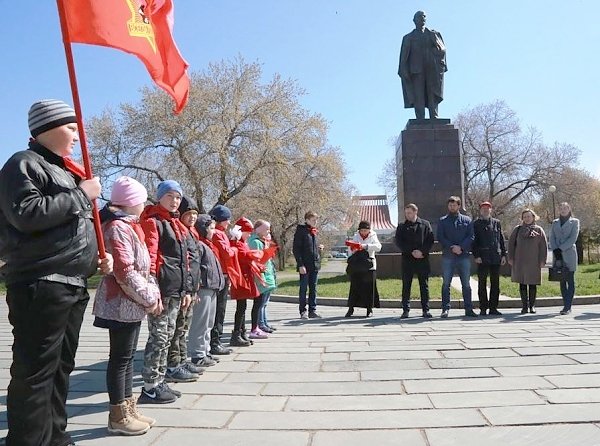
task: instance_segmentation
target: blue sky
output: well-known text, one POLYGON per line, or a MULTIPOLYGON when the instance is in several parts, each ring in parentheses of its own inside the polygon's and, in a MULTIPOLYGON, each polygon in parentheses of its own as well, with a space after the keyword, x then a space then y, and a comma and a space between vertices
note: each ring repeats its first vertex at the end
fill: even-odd
MULTIPOLYGON (((491 0, 423 1, 401 0, 175 0, 175 38, 191 69, 202 70, 210 62, 242 55, 247 61, 261 61, 266 79, 276 72, 296 80, 308 93, 302 101, 305 107, 324 116, 330 123, 330 143, 342 147, 350 172, 350 180, 364 195, 381 192, 375 181, 385 160, 394 154, 390 142, 414 114, 402 108, 401 85, 396 73, 401 37, 413 28, 412 15, 421 8, 428 13, 428 26, 441 32, 448 48, 448 72, 445 79, 445 100, 440 106, 440 117, 451 117, 470 106, 503 98, 519 115, 524 126, 535 126, 541 131, 546 142, 565 141, 582 149, 581 166, 600 176, 597 133, 600 90, 598 85, 600 36, 600 2, 593 0, 491 0)), ((26 146, 28 136, 26 114, 31 102, 43 98, 71 99, 55 1, 24 0, 3 8, 4 16, 0 46, 4 66, 0 72, 1 126, 0 162, 26 146)), ((106 107, 139 99, 139 86, 151 84, 147 73, 138 59, 115 50, 83 45, 73 45, 85 118, 96 114, 106 107)))

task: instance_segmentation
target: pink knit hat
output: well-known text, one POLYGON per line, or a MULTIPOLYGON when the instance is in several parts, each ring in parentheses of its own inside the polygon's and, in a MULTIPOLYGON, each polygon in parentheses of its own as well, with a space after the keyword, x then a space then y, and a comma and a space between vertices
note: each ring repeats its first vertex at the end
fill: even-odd
POLYGON ((113 185, 110 202, 114 205, 119 206, 125 206, 132 207, 146 202, 148 198, 147 192, 144 186, 134 179, 126 176, 123 176, 116 179, 113 185))

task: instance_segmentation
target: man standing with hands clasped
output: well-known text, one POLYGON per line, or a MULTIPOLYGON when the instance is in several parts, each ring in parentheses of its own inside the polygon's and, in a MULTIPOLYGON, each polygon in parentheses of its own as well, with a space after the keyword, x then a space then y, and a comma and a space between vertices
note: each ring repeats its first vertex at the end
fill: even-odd
POLYGON ((448 214, 439 220, 437 231, 437 238, 443 247, 442 264, 443 283, 442 288, 442 318, 448 318, 450 307, 450 292, 451 282, 455 269, 458 271, 462 287, 462 292, 465 311, 465 316, 477 318, 477 314, 473 311, 470 282, 470 252, 474 237, 472 221, 470 217, 460 214, 461 199, 456 196, 452 196, 447 200, 448 214))
POLYGON ((489 308, 489 315, 501 315, 498 309, 500 291, 499 286, 499 280, 500 266, 506 264, 506 251, 504 237, 502 233, 501 224, 499 220, 491 217, 492 208, 492 204, 486 201, 480 204, 480 216, 474 223, 474 240, 472 249, 473 255, 478 266, 478 291, 480 310, 480 314, 484 316, 489 308), (489 274, 490 280, 490 293, 488 302, 487 285, 487 278, 489 274))
POLYGON ((434 242, 434 238, 430 223, 418 217, 418 208, 415 204, 411 203, 406 205, 404 210, 406 221, 398 226, 395 237, 396 244, 402 252, 402 304, 403 308, 402 319, 409 318, 411 287, 414 275, 417 274, 420 290, 422 312, 424 319, 433 317, 429 311, 429 293, 428 282, 430 270, 429 253, 434 242))

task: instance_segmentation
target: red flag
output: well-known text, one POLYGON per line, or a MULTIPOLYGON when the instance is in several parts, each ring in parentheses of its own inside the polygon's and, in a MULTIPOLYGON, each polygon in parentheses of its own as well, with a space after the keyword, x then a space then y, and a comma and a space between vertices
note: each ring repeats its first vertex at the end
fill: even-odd
POLYGON ((172 36, 173 14, 173 0, 62 0, 63 10, 66 20, 69 42, 92 44, 116 48, 135 55, 144 63, 155 83, 173 97, 176 103, 175 113, 180 113, 187 103, 189 92, 189 78, 186 71, 188 64, 181 56, 172 36))

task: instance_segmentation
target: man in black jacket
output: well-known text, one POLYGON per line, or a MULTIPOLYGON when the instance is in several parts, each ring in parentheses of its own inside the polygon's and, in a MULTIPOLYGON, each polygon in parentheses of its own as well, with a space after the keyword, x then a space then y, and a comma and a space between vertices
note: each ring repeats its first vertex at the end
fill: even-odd
POLYGON ((486 201, 480 204, 480 216, 474 223, 474 241, 472 247, 472 251, 475 261, 478 265, 478 295, 481 315, 485 315, 489 308, 489 315, 501 315, 498 309, 500 289, 499 288, 499 276, 500 266, 506 264, 506 251, 504 238, 501 227, 500 221, 491 217, 492 207, 491 203, 486 201), (487 280, 488 274, 490 277, 490 293, 488 302, 487 285, 487 280))
POLYGON ((415 204, 411 203, 406 205, 404 210, 406 219, 404 223, 399 224, 395 236, 395 241, 402 253, 402 280, 403 284, 402 293, 402 300, 403 312, 401 318, 408 318, 410 309, 410 300, 412 280, 415 274, 418 278, 420 289, 422 312, 423 317, 428 318, 433 317, 429 311, 429 293, 428 282, 430 270, 429 257, 429 253, 434 242, 434 238, 431 226, 429 222, 418 217, 418 208, 415 204))
POLYGON ((1 271, 7 285, 8 318, 13 328, 13 360, 7 400, 8 435, 6 445, 35 446, 62 446, 74 444, 70 436, 65 432, 67 424, 66 401, 69 385, 69 376, 74 367, 80 329, 88 299, 87 278, 96 272, 98 264, 104 273, 112 271, 112 257, 98 261, 98 247, 92 220, 92 202, 100 195, 101 187, 98 178, 83 181, 84 173, 70 158, 79 136, 75 113, 64 101, 44 100, 33 104, 29 111, 29 127, 32 137, 28 150, 17 152, 8 160, 0 172, 0 258, 6 262, 1 271))
POLYGON ((316 312, 317 299, 316 301, 316 290, 318 274, 321 266, 321 253, 323 249, 323 245, 319 244, 318 237, 318 231, 316 227, 318 215, 312 211, 308 211, 305 215, 305 225, 298 225, 294 235, 293 248, 293 253, 295 257, 300 278, 299 299, 299 310, 301 319, 312 318, 321 318, 316 312), (306 300, 307 288, 309 293, 308 302, 309 310, 307 315, 306 308, 306 300))

